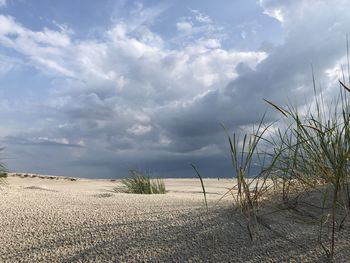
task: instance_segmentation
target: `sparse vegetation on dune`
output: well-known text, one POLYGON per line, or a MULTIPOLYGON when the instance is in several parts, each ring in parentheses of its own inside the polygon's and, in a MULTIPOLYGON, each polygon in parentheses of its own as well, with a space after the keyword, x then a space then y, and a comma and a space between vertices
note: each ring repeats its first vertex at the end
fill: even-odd
POLYGON ((286 205, 290 202, 288 193, 292 184, 297 184, 305 189, 314 189, 319 190, 323 200, 319 203, 320 209, 319 219, 320 221, 320 233, 319 240, 320 244, 325 251, 328 257, 333 257, 335 250, 335 243, 336 227, 340 228, 349 212, 350 206, 349 172, 350 144, 350 105, 347 94, 350 90, 344 80, 339 82, 341 87, 339 97, 329 104, 326 103, 322 96, 317 90, 314 81, 314 93, 315 101, 305 114, 300 113, 296 108, 290 106, 285 109, 271 102, 267 102, 280 112, 288 122, 287 128, 282 132, 278 130, 278 136, 276 140, 271 140, 274 150, 273 157, 275 161, 274 166, 274 173, 283 180, 283 200, 286 205), (331 230, 330 236, 325 236, 322 230, 326 224, 331 230), (320 184, 326 184, 327 187, 320 188, 320 184), (339 218, 343 213, 345 217, 339 218), (323 242, 324 236, 327 244, 323 242))
POLYGON ((122 182, 123 186, 115 188, 115 191, 120 192, 138 194, 165 194, 166 192, 166 188, 164 183, 162 179, 151 179, 149 175, 141 172, 137 170, 130 170, 130 175, 128 178, 124 178, 121 182, 122 182))
POLYGON ((281 113, 282 119, 276 133, 267 133, 270 127, 275 124, 265 125, 263 117, 256 130, 251 134, 243 135, 243 139, 236 134, 231 135, 227 132, 232 163, 237 180, 237 184, 228 190, 227 194, 231 194, 234 200, 234 205, 242 214, 250 237, 253 241, 258 233, 258 226, 262 224, 264 214, 260 208, 262 201, 274 195, 274 200, 279 200, 278 209, 292 210, 312 219, 315 224, 319 225, 318 241, 328 258, 333 258, 336 250, 336 235, 343 227, 350 213, 350 188, 349 184, 350 148, 350 103, 349 99, 350 83, 346 84, 345 78, 339 81, 340 92, 338 96, 332 100, 325 100, 321 91, 317 89, 313 78, 314 99, 306 111, 302 111, 291 105, 283 107, 274 102, 266 101, 273 109, 281 113), (261 168, 260 172, 251 178, 250 169, 253 163, 258 164, 261 168), (314 208, 312 214, 298 208, 299 202, 314 208), (319 197, 305 200, 305 192, 311 193, 319 197), (258 146, 262 141, 264 145, 260 150, 258 146))
MULTIPOLYGON (((245 218, 247 230, 251 239, 254 239, 256 230, 255 230, 259 220, 259 215, 260 203, 264 194, 268 191, 270 187, 267 183, 270 168, 266 169, 264 166, 265 162, 265 154, 259 152, 258 146, 269 126, 264 126, 264 116, 258 126, 252 134, 245 134, 242 141, 234 133, 231 137, 227 131, 227 134, 230 148, 230 154, 232 163, 237 179, 237 184, 232 188, 237 191, 232 196, 237 207, 245 218), (260 171, 251 178, 250 172, 252 165, 257 165, 260 167, 260 171)), ((231 188, 228 192, 232 192, 231 188)))

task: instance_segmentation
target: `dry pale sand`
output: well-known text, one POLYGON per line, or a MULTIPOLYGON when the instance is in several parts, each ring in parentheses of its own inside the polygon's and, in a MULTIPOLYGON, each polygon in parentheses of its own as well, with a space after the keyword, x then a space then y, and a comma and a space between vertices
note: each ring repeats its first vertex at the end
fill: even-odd
MULTIPOLYGON (((233 187, 234 180, 205 179, 209 202, 209 213, 205 209, 199 181, 195 179, 166 179, 165 184, 169 192, 164 195, 137 195, 111 192, 117 183, 106 180, 80 180, 75 181, 59 179, 23 178, 9 176, 8 185, 0 191, 1 226, 0 251, 0 262, 320 262, 325 261, 324 253, 317 242, 317 226, 300 219, 297 214, 284 211, 270 214, 264 217, 264 226, 259 227, 259 233, 255 241, 250 241, 242 216, 233 210, 231 198, 216 202, 225 191, 225 187, 233 187)), ((345 229, 337 235, 337 251, 336 262, 350 262, 349 225, 345 225, 345 229)))

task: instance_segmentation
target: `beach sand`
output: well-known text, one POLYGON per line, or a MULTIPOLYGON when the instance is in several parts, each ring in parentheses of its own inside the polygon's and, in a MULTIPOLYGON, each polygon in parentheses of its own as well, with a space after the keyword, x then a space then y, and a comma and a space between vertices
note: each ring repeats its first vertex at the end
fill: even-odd
MULTIPOLYGON (((77 179, 68 179, 9 176, 8 185, 0 191, 1 226, 0 251, 0 262, 321 262, 326 261, 324 252, 317 241, 318 226, 301 220, 295 213, 283 211, 275 212, 265 216, 264 227, 259 228, 259 234, 254 241, 250 240, 242 215, 233 209, 232 197, 228 196, 219 202, 220 197, 236 182, 232 179, 203 179, 208 193, 209 212, 206 211, 200 183, 198 179, 166 179, 165 184, 168 191, 165 195, 141 195, 118 193, 111 191, 120 181, 77 179)), ((337 246, 335 262, 350 262, 350 228, 347 223, 342 231, 337 234, 337 246)))

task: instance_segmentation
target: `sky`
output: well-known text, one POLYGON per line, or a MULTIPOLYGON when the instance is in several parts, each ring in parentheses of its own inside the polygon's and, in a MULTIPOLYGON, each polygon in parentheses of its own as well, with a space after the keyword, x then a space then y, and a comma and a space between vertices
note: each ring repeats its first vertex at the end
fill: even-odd
MULTIPOLYGON (((199 0, 178 1, 172 0, 150 0, 144 1, 122 0, 65 0, 57 1, 35 0, 0 0, 0 145, 5 148, 0 155, 11 171, 96 178, 114 178, 127 176, 129 169, 138 169, 162 177, 195 177, 189 163, 194 163, 205 177, 225 177, 233 175, 226 134, 220 124, 224 124, 228 131, 240 134, 247 133, 257 125, 268 106, 262 99, 268 99, 283 105, 291 100, 296 107, 304 108, 312 99, 312 67, 319 87, 327 98, 338 92, 337 80, 341 77, 341 67, 346 61, 346 36, 350 31, 349 1, 345 0, 235 0, 207 1, 199 0)), ((277 121, 281 117, 270 109, 265 120, 269 122, 277 121)))

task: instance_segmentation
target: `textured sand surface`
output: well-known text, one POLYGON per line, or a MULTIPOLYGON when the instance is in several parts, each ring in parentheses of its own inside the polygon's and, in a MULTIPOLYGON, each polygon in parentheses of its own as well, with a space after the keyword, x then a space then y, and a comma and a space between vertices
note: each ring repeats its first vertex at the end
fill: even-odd
MULTIPOLYGON (((241 216, 233 211, 231 199, 225 199, 215 206, 216 202, 229 186, 233 186, 233 180, 205 179, 210 208, 208 213, 203 205, 203 198, 199 181, 195 179, 166 179, 165 183, 169 192, 164 195, 138 195, 115 193, 111 191, 116 183, 106 180, 72 180, 9 177, 8 181, 9 185, 0 191, 1 226, 0 251, 0 262, 320 262, 325 261, 324 253, 317 243, 317 226, 303 223, 295 214, 275 213, 265 217, 265 223, 270 229, 263 227, 259 232, 259 237, 254 242, 250 241, 241 216)), ((338 244, 336 262, 350 262, 348 224, 344 230, 336 236, 338 244)))

